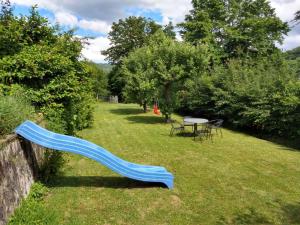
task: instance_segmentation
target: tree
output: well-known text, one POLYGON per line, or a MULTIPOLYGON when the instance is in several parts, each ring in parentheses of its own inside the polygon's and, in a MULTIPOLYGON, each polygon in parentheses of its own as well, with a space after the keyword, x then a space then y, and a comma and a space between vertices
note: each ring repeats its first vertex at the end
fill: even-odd
POLYGON ((98 65, 92 62, 86 61, 84 64, 86 72, 88 73, 91 79, 92 87, 94 94, 95 97, 98 101, 101 97, 102 99, 108 96, 108 84, 107 73, 105 73, 103 69, 98 65))
POLYGON ((157 89, 155 81, 153 78, 153 69, 152 65, 153 59, 153 55, 149 47, 143 47, 145 48, 140 48, 130 53, 128 57, 123 60, 122 71, 126 80, 126 84, 124 90, 124 95, 127 101, 137 103, 144 107, 143 108, 144 112, 147 112, 147 104, 153 100, 157 95, 157 89))
POLYGON ((287 59, 292 60, 296 60, 294 59, 300 58, 300 46, 298 47, 297 47, 293 49, 286 52, 286 55, 287 59))
POLYGON ((109 62, 114 65, 119 64, 122 58, 127 56, 131 51, 142 46, 147 41, 149 37, 162 27, 154 22, 155 21, 145 19, 144 17, 139 17, 131 16, 127 18, 118 20, 118 23, 113 22, 111 30, 108 35, 108 39, 109 39, 111 43, 111 47, 106 50, 102 51, 102 54, 106 56, 109 62))
POLYGON ((107 50, 101 51, 106 57, 110 64, 115 65, 115 68, 109 73, 108 77, 109 89, 111 93, 118 96, 121 101, 123 98, 123 91, 126 81, 124 78, 124 74, 120 73, 121 69, 122 59, 128 56, 130 52, 147 44, 150 38, 155 32, 159 30, 163 30, 169 37, 175 38, 174 26, 170 23, 163 27, 152 20, 141 17, 137 17, 131 16, 123 20, 124 19, 120 19, 117 23, 113 23, 112 28, 108 35, 111 45, 107 50))
POLYGON ((266 0, 192 0, 193 9, 186 15, 185 22, 179 25, 182 29, 181 34, 185 40, 194 44, 201 44, 205 43, 214 46, 223 58, 229 58, 249 55, 251 56, 264 55, 268 55, 277 50, 275 43, 277 42, 282 43, 283 37, 289 30, 288 24, 282 21, 276 16, 275 11, 270 5, 270 2, 266 0))
POLYGON ((158 96, 162 113, 165 117, 168 122, 175 108, 176 102, 176 95, 185 79, 198 74, 205 70, 207 64, 205 48, 196 47, 186 43, 179 42, 168 37, 161 31, 159 31, 151 37, 149 44, 133 52, 128 58, 124 60, 125 71, 130 81, 126 88, 138 98, 138 103, 147 101, 152 97, 158 96))
POLYGON ((171 115, 176 107, 177 100, 176 95, 183 83, 187 78, 201 74, 207 67, 208 62, 207 59, 208 55, 205 47, 197 47, 193 46, 188 43, 180 42, 171 39, 162 33, 157 31, 157 34, 152 38, 150 43, 153 53, 153 74, 159 88, 160 104, 162 113, 165 117, 166 121, 169 121, 171 115))
POLYGON ((170 37, 172 39, 176 39, 176 33, 174 31, 174 27, 172 22, 169 22, 168 24, 163 27, 163 32, 164 32, 166 36, 170 37))
POLYGON ((120 101, 124 100, 123 99, 123 90, 125 85, 124 74, 120 73, 121 67, 122 58, 126 57, 132 51, 144 45, 151 35, 162 27, 154 22, 155 21, 145 19, 144 17, 139 17, 131 16, 123 20, 124 19, 120 19, 117 23, 115 22, 113 23, 112 28, 108 35, 111 45, 107 50, 102 51, 102 54, 105 55, 110 64, 115 65, 108 75, 108 84, 109 90, 113 95, 117 95, 120 101))

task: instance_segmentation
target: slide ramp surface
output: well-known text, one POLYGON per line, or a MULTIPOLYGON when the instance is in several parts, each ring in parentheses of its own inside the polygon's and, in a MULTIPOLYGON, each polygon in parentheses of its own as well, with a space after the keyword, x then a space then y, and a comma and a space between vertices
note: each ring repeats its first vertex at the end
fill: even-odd
POLYGON ((78 138, 70 136, 60 134, 49 131, 30 121, 26 121, 23 123, 14 130, 19 135, 28 140, 44 147, 56 150, 70 152, 84 156, 94 160, 100 163, 109 168, 115 172, 126 177, 137 180, 147 182, 155 182, 164 183, 168 188, 172 189, 173 187, 174 176, 163 167, 138 164, 132 163, 124 160, 120 158, 103 148, 97 145, 85 140, 78 138))

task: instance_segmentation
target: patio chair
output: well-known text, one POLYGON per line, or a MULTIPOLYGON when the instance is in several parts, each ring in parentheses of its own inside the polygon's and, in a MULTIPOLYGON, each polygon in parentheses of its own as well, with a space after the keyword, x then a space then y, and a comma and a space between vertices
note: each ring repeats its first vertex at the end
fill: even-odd
POLYGON ((200 128, 196 131, 194 136, 194 140, 196 140, 196 137, 199 137, 202 142, 203 138, 208 139, 210 139, 212 142, 212 137, 213 135, 211 131, 212 131, 212 127, 211 124, 207 123, 203 124, 202 124, 200 128))
POLYGON ((184 125, 174 120, 173 121, 172 119, 171 124, 170 136, 174 136, 173 135, 175 131, 180 131, 180 132, 184 131, 184 125))
POLYGON ((186 127, 190 126, 191 128, 192 126, 192 132, 194 129, 194 123, 185 122, 184 119, 189 118, 191 118, 191 116, 185 116, 183 119, 183 125, 186 127))
POLYGON ((223 136, 222 131, 222 127, 224 120, 222 119, 215 119, 217 120, 213 120, 209 121, 209 123, 211 127, 212 130, 215 130, 215 134, 218 135, 220 132, 222 138, 223 136))

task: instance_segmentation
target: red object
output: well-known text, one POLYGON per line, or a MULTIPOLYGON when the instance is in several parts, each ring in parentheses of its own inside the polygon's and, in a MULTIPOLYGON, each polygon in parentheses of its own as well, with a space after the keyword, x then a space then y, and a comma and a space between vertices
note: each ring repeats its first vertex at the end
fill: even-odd
POLYGON ((154 114, 160 115, 160 110, 158 108, 157 104, 154 104, 153 109, 154 114))

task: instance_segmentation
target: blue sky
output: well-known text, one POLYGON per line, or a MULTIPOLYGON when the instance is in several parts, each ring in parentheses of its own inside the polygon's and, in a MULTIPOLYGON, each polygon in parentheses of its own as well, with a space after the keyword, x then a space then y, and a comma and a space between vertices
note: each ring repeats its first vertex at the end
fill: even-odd
MULTIPOLYGON (((54 24, 58 22, 64 29, 77 28, 76 35, 83 36, 94 37, 88 41, 91 43, 83 48, 82 55, 86 58, 95 62, 104 62, 105 57, 101 55, 101 51, 109 47, 109 41, 106 34, 110 31, 111 24, 121 18, 125 18, 131 15, 142 16, 152 19, 161 24, 167 24, 170 20, 175 24, 183 21, 185 16, 191 8, 190 0, 86 0, 82 1, 70 0, 11 0, 14 5, 16 14, 27 15, 31 5, 37 4, 41 15, 47 17, 50 23, 54 24)), ((292 21, 295 11, 300 10, 300 0, 270 0, 271 4, 275 9, 278 16, 284 21, 292 21)), ((291 49, 300 45, 300 25, 294 27, 285 40, 282 46, 278 46, 284 50, 291 49)))

